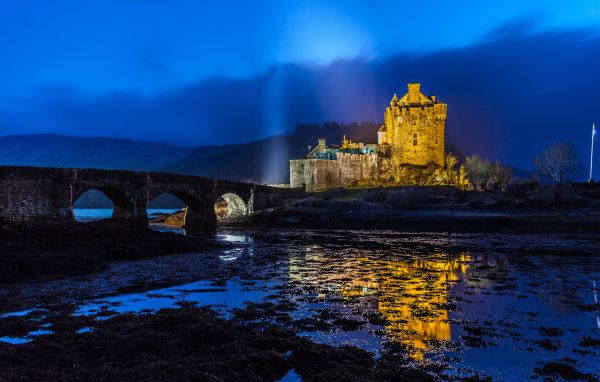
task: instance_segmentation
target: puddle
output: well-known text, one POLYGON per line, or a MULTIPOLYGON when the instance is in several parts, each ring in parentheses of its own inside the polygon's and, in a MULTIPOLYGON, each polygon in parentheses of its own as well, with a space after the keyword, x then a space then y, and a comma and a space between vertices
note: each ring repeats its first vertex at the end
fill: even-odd
POLYGON ((0 341, 3 342, 15 345, 24 344, 32 341, 32 338, 22 337, 14 337, 7 336, 3 337, 0 337, 0 341))
POLYGON ((301 382, 302 380, 299 374, 296 373, 295 370, 291 369, 286 375, 280 379, 279 380, 278 382, 301 382))
POLYGON ((0 318, 13 317, 17 317, 26 316, 33 312, 35 310, 33 309, 27 309, 29 310, 25 310, 0 314, 0 318))
POLYGON ((158 289, 143 293, 136 293, 121 295, 90 302, 83 305, 73 314, 77 316, 86 315, 96 315, 103 313, 97 319, 107 319, 117 314, 130 313, 148 313, 157 311, 164 308, 173 308, 184 302, 191 302, 199 306, 210 306, 227 317, 232 309, 244 307, 244 303, 260 301, 275 284, 261 283, 255 284, 250 288, 246 286, 238 279, 228 280, 225 285, 215 285, 209 281, 199 281, 167 288, 158 289))
POLYGON ((43 329, 40 329, 29 332, 25 337, 14 337, 8 336, 0 337, 0 341, 3 342, 15 345, 25 344, 30 342, 37 336, 53 334, 53 331, 43 329))

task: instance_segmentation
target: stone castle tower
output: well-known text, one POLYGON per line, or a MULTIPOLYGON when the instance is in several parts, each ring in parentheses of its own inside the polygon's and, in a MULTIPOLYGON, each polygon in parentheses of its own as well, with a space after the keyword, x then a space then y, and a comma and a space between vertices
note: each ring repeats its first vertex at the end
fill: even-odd
POLYGON ((378 132, 378 143, 383 152, 387 151, 395 165, 405 164, 426 165, 430 162, 434 162, 439 165, 444 165, 444 140, 447 105, 436 100, 435 95, 427 96, 421 93, 419 83, 409 83, 407 92, 400 100, 395 94, 385 112, 383 123, 378 132))

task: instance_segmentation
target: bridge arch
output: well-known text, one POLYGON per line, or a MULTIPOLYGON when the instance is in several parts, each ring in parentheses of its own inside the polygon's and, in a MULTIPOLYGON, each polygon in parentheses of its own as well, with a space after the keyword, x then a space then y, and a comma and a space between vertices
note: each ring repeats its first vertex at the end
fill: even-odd
POLYGON ((246 201, 239 195, 233 192, 226 192, 216 199, 214 208, 218 221, 229 218, 237 218, 246 215, 248 212, 248 207, 246 201))
POLYGON ((183 223, 182 227, 185 228, 187 233, 199 232, 214 229, 216 226, 216 218, 213 207, 212 200, 209 202, 208 194, 196 191, 193 187, 186 186, 184 187, 162 187, 153 189, 148 196, 149 200, 153 200, 161 195, 170 194, 174 196, 186 205, 185 213, 183 219, 183 223))
POLYGON ((180 228, 184 226, 184 219, 188 206, 183 200, 172 193, 168 192, 165 192, 149 200, 148 199, 147 210, 150 225, 151 224, 167 226, 173 228, 180 228))
POLYGON ((114 204, 106 194, 94 188, 91 188, 81 194, 77 199, 72 202, 70 209, 72 217, 75 221, 86 222, 111 218, 114 210, 114 204))
POLYGON ((108 186, 82 186, 73 194, 70 206, 70 214, 73 220, 77 218, 74 210, 79 200, 85 195, 93 190, 105 196, 112 203, 112 213, 110 217, 115 220, 125 220, 132 219, 134 214, 134 205, 130 198, 122 191, 108 186))

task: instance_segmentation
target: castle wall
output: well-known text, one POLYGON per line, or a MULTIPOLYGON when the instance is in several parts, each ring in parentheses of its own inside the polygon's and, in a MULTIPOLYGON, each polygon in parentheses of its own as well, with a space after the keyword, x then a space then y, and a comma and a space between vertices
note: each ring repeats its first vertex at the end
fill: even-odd
POLYGON ((305 159, 301 160, 290 160, 290 187, 303 187, 308 191, 317 191, 341 186, 339 166, 337 160, 313 159, 305 159))
POLYGON ((444 140, 443 134, 444 130, 444 121, 439 119, 440 116, 435 112, 435 107, 430 106, 422 108, 416 107, 406 109, 403 119, 402 125, 398 128, 402 132, 395 143, 401 150, 402 154, 401 163, 407 163, 417 165, 425 165, 432 161, 436 162, 439 166, 443 164, 444 140))
POLYGON ((377 180, 379 175, 378 158, 377 153, 361 154, 337 153, 337 160, 310 159, 294 160, 290 160, 290 188, 300 188, 304 187, 307 191, 317 191, 331 188, 352 186, 361 182, 371 182, 377 180))
POLYGON ((376 180, 378 177, 378 156, 376 153, 364 154, 337 153, 337 158, 340 176, 339 175, 341 186, 345 187, 350 186, 357 182, 367 182, 376 180))
POLYGON ((290 160, 290 188, 300 188, 305 186, 305 181, 306 171, 305 167, 308 160, 304 159, 297 160, 290 160))

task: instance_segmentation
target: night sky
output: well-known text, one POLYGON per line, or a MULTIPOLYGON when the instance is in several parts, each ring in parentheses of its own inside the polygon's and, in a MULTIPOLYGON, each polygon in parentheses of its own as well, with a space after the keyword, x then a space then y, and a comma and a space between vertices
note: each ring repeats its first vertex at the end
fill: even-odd
POLYGON ((561 140, 574 143, 584 161, 588 157, 592 122, 600 123, 600 1, 450 1, 446 2, 388 1, 232 1, 226 2, 174 1, 37 1, 21 0, 0 4, 0 135, 46 133, 82 136, 106 136, 190 146, 247 142, 290 131, 299 123, 380 121, 393 92, 404 93, 407 82, 421 82, 423 91, 448 103, 447 138, 466 154, 477 153, 524 168, 532 168, 532 157, 550 142, 561 140))

